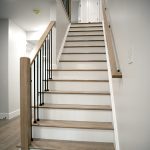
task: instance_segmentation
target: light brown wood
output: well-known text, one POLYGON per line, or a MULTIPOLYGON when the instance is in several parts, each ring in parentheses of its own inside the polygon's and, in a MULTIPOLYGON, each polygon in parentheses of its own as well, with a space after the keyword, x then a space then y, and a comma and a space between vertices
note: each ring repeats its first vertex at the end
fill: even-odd
POLYGON ((104 72, 109 70, 105 69, 53 69, 53 71, 103 71, 101 72, 105 71, 104 72))
POLYGON ((35 149, 52 150, 115 150, 114 145, 113 143, 96 142, 92 142, 78 141, 72 141, 60 140, 56 140, 40 139, 33 139, 33 143, 32 141, 30 148, 35 149))
POLYGON ((108 62, 105 60, 61 60, 58 62, 108 62))
POLYGON ((92 42, 103 41, 105 40, 94 40, 90 39, 92 40, 66 40, 66 42, 92 42))
POLYGON ((99 34, 101 35, 67 35, 67 37, 78 37, 91 36, 104 36, 104 34, 99 34))
POLYGON ((64 46, 64 48, 76 48, 89 47, 106 47, 103 45, 95 46, 89 45, 85 46, 87 45, 81 45, 79 46, 64 46))
POLYGON ((108 10, 104 8, 106 8, 105 0, 102 0, 103 15, 104 21, 104 27, 106 38, 108 50, 109 57, 111 69, 111 73, 113 78, 122 78, 122 73, 117 71, 117 67, 116 63, 115 54, 114 55, 115 51, 113 45, 112 32, 109 30, 111 30, 110 25, 108 21, 107 15, 106 14, 106 10, 108 10))
POLYGON ((46 127, 50 127, 65 128, 70 128, 85 129, 90 129, 105 130, 113 130, 113 126, 111 122, 96 122, 80 121, 73 121, 57 120, 41 120, 36 123, 33 123, 33 126, 46 127))
POLYGON ((53 79, 51 80, 52 79, 48 80, 54 82, 52 81, 56 82, 54 81, 59 82, 109 82, 109 80, 93 80, 81 79, 83 80, 75 79, 53 79))
POLYGON ((45 104, 41 106, 39 106, 39 108, 54 109, 70 109, 85 110, 106 110, 104 111, 108 110, 106 111, 111 111, 112 109, 110 105, 87 105, 73 104, 45 104))
POLYGON ((71 29, 76 28, 87 28, 100 27, 104 27, 101 25, 96 25, 94 26, 72 26, 70 27, 71 29))
POLYGON ((102 22, 93 22, 91 23, 72 23, 72 25, 92 25, 97 24, 95 25, 99 24, 102 24, 102 22))
POLYGON ((16 145, 20 143, 20 119, 19 117, 15 117, 15 118, 8 120, 0 120, 0 150, 19 150, 16 147, 16 145))
POLYGON ((90 95, 110 95, 110 93, 109 92, 95 91, 47 91, 43 93, 48 94, 80 94, 83 95, 81 94, 90 95))
POLYGON ((42 47, 45 40, 48 34, 52 29, 55 24, 55 22, 53 21, 51 22, 50 22, 47 28, 41 37, 37 44, 35 48, 35 53, 31 59, 31 64, 33 64, 34 60, 39 52, 41 48, 42 47))
POLYGON ((86 30, 88 31, 80 30, 77 31, 69 30, 69 32, 97 32, 95 31, 99 32, 104 30, 98 29, 100 30, 86 30))
POLYGON ((30 92, 31 86, 30 69, 30 59, 28 58, 22 57, 20 60, 20 117, 21 135, 21 141, 22 149, 24 150, 28 150, 28 147, 31 143, 31 105, 30 92))
POLYGON ((62 55, 67 55, 80 54, 107 54, 104 52, 79 52, 81 53, 77 52, 68 53, 64 52, 66 53, 62 53, 62 55))

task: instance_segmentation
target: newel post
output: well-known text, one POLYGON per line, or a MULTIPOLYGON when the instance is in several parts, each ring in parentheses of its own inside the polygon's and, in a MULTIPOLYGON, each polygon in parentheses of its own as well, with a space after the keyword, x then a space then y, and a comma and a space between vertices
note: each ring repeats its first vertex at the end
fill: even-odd
POLYGON ((24 150, 28 150, 28 148, 31 143, 31 99, 30 93, 31 89, 30 65, 30 59, 26 57, 22 57, 21 59, 20 57, 20 121, 21 139, 21 149, 24 150))

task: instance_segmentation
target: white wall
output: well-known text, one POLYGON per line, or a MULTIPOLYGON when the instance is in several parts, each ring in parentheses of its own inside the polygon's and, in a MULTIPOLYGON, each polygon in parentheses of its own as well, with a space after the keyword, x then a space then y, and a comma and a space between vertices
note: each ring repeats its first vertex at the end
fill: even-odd
POLYGON ((78 15, 79 11, 79 0, 78 1, 76 0, 72 0, 71 3, 71 22, 78 22, 79 18, 79 13, 78 15))
POLYGON ((0 43, 1 47, 0 54, 0 70, 1 68, 0 75, 0 102, 0 119, 6 118, 9 119, 19 114, 20 103, 20 57, 25 55, 26 47, 26 33, 11 21, 7 19, 4 19, 0 20, 0 43))
POLYGON ((26 35, 25 31, 24 31, 14 23, 11 21, 9 21, 9 40, 8 57, 8 87, 9 95, 8 93, 9 99, 9 118, 11 118, 19 114, 20 102, 20 58, 21 56, 25 56, 26 48, 26 35))
POLYGON ((70 22, 68 17, 66 13, 66 11, 63 5, 62 0, 57 0, 56 3, 57 1, 56 16, 56 57, 58 62, 63 46, 64 42, 64 38, 66 35, 66 33, 68 29, 70 22))
POLYGON ((0 19, 0 119, 3 119, 8 112, 8 20, 6 19, 0 19))
POLYGON ((107 0, 109 8, 111 20, 111 24, 114 35, 116 45, 120 64, 123 75, 123 79, 113 79, 113 84, 115 100, 116 111, 118 127, 119 135, 120 146, 120 150, 150 150, 150 141, 149 143, 150 135, 150 121, 149 117, 150 111, 150 91, 149 93, 150 73, 149 67, 150 61, 150 1, 148 0, 121 0, 107 0))

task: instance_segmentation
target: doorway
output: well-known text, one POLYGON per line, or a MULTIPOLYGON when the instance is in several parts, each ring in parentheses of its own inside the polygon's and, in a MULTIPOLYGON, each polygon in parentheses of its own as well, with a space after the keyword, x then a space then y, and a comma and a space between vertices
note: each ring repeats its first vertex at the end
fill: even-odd
POLYGON ((101 18, 100 17, 100 0, 80 0, 80 5, 81 9, 80 7, 81 11, 80 10, 81 15, 79 16, 81 16, 80 21, 82 23, 99 22, 100 22, 101 18))

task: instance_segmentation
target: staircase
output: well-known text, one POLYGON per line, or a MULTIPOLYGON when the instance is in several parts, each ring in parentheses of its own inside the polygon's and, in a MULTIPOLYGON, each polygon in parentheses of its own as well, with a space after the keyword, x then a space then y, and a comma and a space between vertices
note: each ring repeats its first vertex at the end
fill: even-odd
POLYGON ((64 47, 60 61, 57 69, 53 69, 53 79, 48 81, 49 87, 49 91, 44 91, 44 98, 45 104, 40 106, 39 107, 39 116, 40 120, 32 124, 32 134, 33 140, 31 144, 30 149, 53 150, 114 150, 114 135, 112 117, 112 113, 108 74, 105 47, 102 23, 95 23, 85 24, 72 24, 69 31, 64 47))

